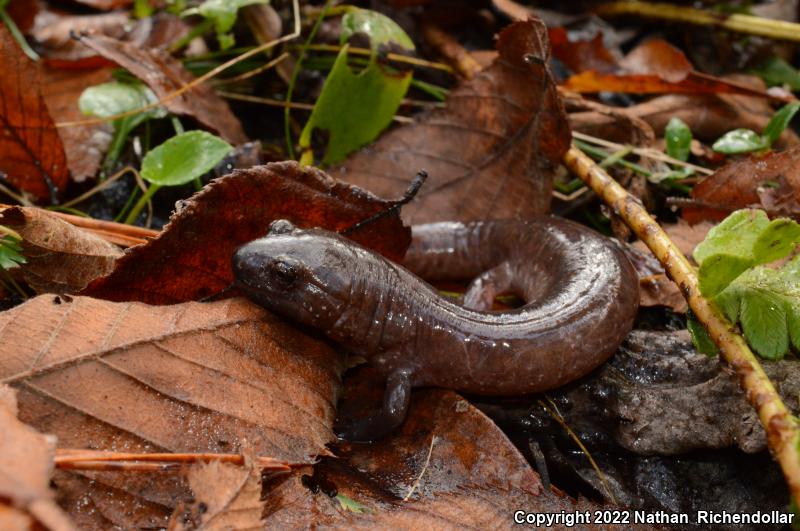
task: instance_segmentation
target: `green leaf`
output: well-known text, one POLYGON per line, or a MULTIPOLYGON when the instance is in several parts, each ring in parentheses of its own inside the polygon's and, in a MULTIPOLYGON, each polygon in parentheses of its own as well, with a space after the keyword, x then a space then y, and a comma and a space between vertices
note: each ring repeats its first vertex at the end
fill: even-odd
POLYGON ((339 502, 342 509, 355 513, 363 513, 368 507, 342 494, 337 494, 336 498, 339 502))
POLYGON ((0 268, 7 270, 16 267, 20 264, 26 263, 26 259, 22 254, 23 249, 20 244, 20 240, 10 235, 5 235, 0 238, 0 268))
POLYGON ((202 175, 213 168, 217 164, 231 151, 232 147, 222 139, 204 131, 190 131, 175 136, 148 152, 142 163, 141 176, 150 183, 161 186, 175 186, 184 184, 202 175))
POLYGON ((780 218, 770 221, 764 211, 744 209, 733 213, 710 231, 704 240, 695 248, 693 255, 699 266, 699 284, 701 292, 704 296, 713 297, 740 275, 753 266, 772 262, 788 255, 800 242, 800 225, 788 218, 780 218))
POLYGON ((712 145, 712 150, 726 154, 738 154, 756 151, 768 148, 769 145, 762 136, 751 130, 740 128, 727 132, 712 145))
POLYGON ((321 93, 316 102, 312 113, 299 138, 300 147, 305 150, 310 149, 313 130, 318 128, 328 130, 328 142, 322 164, 333 164, 342 160, 350 153, 375 139, 390 123, 408 89, 411 78, 411 73, 386 74, 373 58, 368 66, 358 74, 352 72, 347 63, 348 46, 346 44, 340 52, 329 74, 321 93))
POLYGON ((762 134, 763 138, 767 141, 770 147, 780 136, 787 127, 800 108, 800 102, 792 102, 779 109, 769 121, 762 134))
POLYGON ((676 159, 687 162, 690 151, 690 146, 692 139, 692 133, 687 124, 677 117, 672 117, 668 123, 665 129, 666 148, 667 154, 676 159))
POLYGON ((701 265, 706 259, 716 254, 728 254, 746 257, 752 257, 752 249, 757 239, 769 224, 769 219, 763 210, 742 209, 734 212, 721 222, 710 230, 703 241, 696 246, 692 254, 697 263, 701 265))
POLYGON ((209 20, 213 20, 218 40, 222 49, 230 48, 235 42, 232 34, 229 33, 236 21, 238 10, 242 7, 255 4, 266 4, 269 0, 205 0, 201 5, 183 11, 182 16, 196 15, 200 15, 209 20))
POLYGON ((782 301, 772 294, 765 292, 759 293, 754 291, 743 297, 741 306, 740 319, 743 331, 749 343, 760 356, 766 359, 782 359, 787 352, 789 347, 787 321, 787 315, 782 301))
MULTIPOLYGON (((144 84, 136 82, 111 82, 89 87, 82 92, 78 102, 79 108, 83 114, 100 117, 107 117, 132 111, 158 101, 154 93, 144 84)), ((166 112, 163 108, 159 107, 144 112, 137 116, 157 118, 165 116, 166 112)))
POLYGON ((394 43, 408 50, 414 50, 415 46, 410 38, 400 26, 390 18, 375 11, 358 8, 351 8, 342 18, 342 25, 340 37, 340 41, 343 46, 355 33, 364 33, 369 37, 372 50, 376 51, 380 45, 394 43))
POLYGON ((366 67, 358 73, 353 72, 348 65, 348 45, 344 44, 331 69, 310 117, 301 134, 299 144, 304 153, 301 162, 306 163, 314 162, 311 147, 312 133, 316 128, 328 131, 328 141, 322 163, 327 165, 341 161, 350 153, 375 139, 390 123, 408 89, 412 79, 412 72, 392 72, 382 67, 378 60, 378 46, 392 42, 408 49, 414 50, 413 42, 397 24, 386 16, 369 10, 351 7, 342 18, 342 43, 356 33, 365 33, 370 39, 372 53, 366 67))
POLYGON ((696 319, 693 315, 689 315, 687 319, 687 327, 691 335, 693 343, 697 351, 710 356, 714 356, 719 354, 719 350, 713 342, 705 327, 699 322, 696 319))
POLYGON ((760 67, 753 72, 763 79, 769 86, 784 85, 788 86, 790 90, 795 91, 800 90, 800 72, 780 57, 774 56, 769 59, 760 67))
POLYGON ((780 267, 774 268, 764 265, 751 268, 736 279, 713 300, 732 322, 740 322, 747 341, 758 354, 767 359, 780 359, 788 352, 791 341, 795 348, 800 348, 800 254, 796 256, 780 267))

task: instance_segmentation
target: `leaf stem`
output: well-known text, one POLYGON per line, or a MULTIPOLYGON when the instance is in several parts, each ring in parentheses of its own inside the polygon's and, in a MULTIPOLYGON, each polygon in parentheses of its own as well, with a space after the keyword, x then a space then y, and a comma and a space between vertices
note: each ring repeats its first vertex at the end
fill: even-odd
POLYGON ((191 41, 200 36, 213 27, 214 22, 212 18, 207 18, 196 25, 184 36, 175 41, 169 46, 168 50, 173 53, 180 50, 188 45, 191 41))
POLYGON ((162 186, 155 184, 151 184, 147 189, 147 190, 140 198, 131 210, 125 219, 124 223, 130 225, 134 224, 139 215, 144 208, 154 195, 162 186))
POLYGON ((285 101, 287 105, 284 110, 284 130, 287 147, 287 154, 289 159, 295 159, 295 154, 291 131, 291 109, 290 105, 292 101, 293 90, 302 67, 303 62, 307 53, 308 46, 312 43, 320 26, 332 4, 332 0, 327 0, 313 26, 305 43, 301 49, 300 54, 295 63, 287 90, 285 101))
POLYGON ((4 6, 0 8, 0 22, 4 23, 13 37, 17 42, 27 56, 32 60, 36 62, 40 61, 40 56, 31 48, 17 26, 14 21, 8 14, 4 6))

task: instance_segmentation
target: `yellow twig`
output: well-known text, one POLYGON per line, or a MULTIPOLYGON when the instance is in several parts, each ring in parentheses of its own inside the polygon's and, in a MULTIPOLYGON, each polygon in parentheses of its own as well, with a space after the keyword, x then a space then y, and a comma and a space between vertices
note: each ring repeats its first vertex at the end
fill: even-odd
POLYGON ((600 16, 627 15, 635 15, 685 23, 723 28, 732 31, 771 38, 781 40, 800 41, 800 24, 737 13, 729 14, 712 12, 693 8, 683 5, 675 5, 667 3, 655 3, 635 1, 617 1, 602 4, 594 10, 600 16))
POLYGON ((573 173, 586 182, 603 201, 612 208, 650 249, 664 267, 669 277, 677 283, 696 317, 705 326, 714 342, 720 349, 722 357, 735 371, 748 400, 755 409, 766 432, 769 447, 782 469, 793 500, 800 500, 800 455, 797 450, 800 439, 797 422, 786 407, 758 361, 743 338, 735 332, 732 324, 707 300, 700 293, 695 269, 638 200, 632 196, 589 157, 574 146, 564 156, 564 163, 573 173))

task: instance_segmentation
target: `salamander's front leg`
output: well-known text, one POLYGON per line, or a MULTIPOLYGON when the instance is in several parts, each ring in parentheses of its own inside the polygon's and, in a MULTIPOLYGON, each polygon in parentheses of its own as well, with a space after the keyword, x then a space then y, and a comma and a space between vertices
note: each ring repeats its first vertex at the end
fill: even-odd
POLYGON ((337 430, 337 435, 341 438, 351 442, 372 442, 385 436, 400 425, 405 419, 410 402, 411 390, 411 383, 409 371, 405 370, 395 370, 387 379, 382 409, 337 430))

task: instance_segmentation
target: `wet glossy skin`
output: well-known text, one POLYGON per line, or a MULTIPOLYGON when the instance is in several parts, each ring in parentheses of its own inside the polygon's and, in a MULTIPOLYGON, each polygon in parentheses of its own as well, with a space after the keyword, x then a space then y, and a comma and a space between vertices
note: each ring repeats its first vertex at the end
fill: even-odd
POLYGON ((345 430, 347 439, 371 439, 401 423, 405 415, 411 387, 432 385, 483 395, 517 395, 553 389, 587 374, 613 354, 631 327, 638 307, 638 281, 632 266, 613 244, 590 229, 559 218, 543 217, 533 220, 435 224, 413 227, 413 243, 401 267, 341 236, 322 230, 301 230, 282 220, 274 223, 268 236, 241 247, 234 256, 233 265, 238 285, 252 298, 272 311, 318 329, 353 352, 369 359, 388 379, 383 412, 345 430), (461 306, 441 296, 419 276, 432 281, 474 279, 461 306), (504 312, 487 312, 496 294, 513 291, 527 302, 520 309, 504 312))

